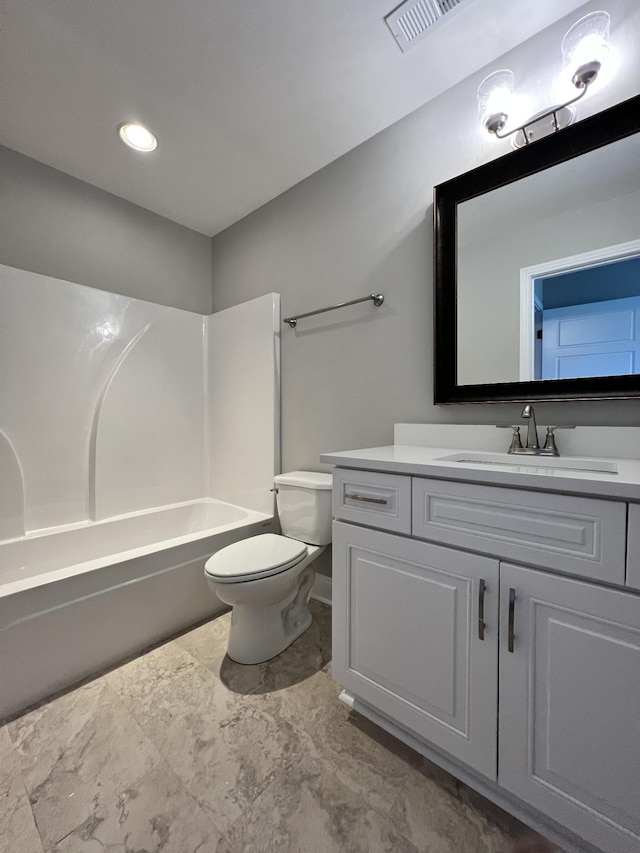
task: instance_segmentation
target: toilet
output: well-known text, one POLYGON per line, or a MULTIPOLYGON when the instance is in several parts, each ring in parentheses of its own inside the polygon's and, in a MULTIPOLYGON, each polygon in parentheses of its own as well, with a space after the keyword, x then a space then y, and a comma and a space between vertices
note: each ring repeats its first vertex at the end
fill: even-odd
POLYGON ((296 471, 274 477, 278 513, 282 534, 263 534, 237 542, 216 552, 205 564, 205 578, 220 600, 233 607, 227 653, 232 660, 244 664, 256 664, 270 659, 281 653, 311 625, 312 617, 307 607, 308 597, 314 582, 315 573, 311 565, 331 541, 331 500, 332 478, 330 474, 302 471, 296 471))

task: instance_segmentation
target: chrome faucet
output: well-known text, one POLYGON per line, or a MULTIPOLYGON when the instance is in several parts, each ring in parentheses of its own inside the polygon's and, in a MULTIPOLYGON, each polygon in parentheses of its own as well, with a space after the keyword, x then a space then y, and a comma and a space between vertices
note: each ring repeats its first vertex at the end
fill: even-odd
POLYGON ((521 414, 521 418, 528 419, 526 441, 525 447, 523 449, 527 451, 536 452, 540 449, 538 438, 536 421, 533 406, 530 404, 526 404, 523 409, 521 414))
POLYGON ((527 429, 525 445, 523 446, 520 434, 520 425, 513 425, 513 433, 508 453, 513 454, 555 456, 560 455, 555 442, 554 430, 558 427, 552 426, 547 426, 546 437, 544 447, 540 448, 534 410, 532 404, 526 404, 522 410, 521 417, 527 420, 527 429))

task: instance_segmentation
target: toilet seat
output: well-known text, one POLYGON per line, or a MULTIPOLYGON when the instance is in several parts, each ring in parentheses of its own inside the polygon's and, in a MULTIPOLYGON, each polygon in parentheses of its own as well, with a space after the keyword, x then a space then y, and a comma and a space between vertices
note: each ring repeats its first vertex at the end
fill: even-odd
POLYGON ((307 554, 308 550, 305 543, 278 534, 262 534, 232 544, 213 554, 205 564, 205 575, 219 583, 234 583, 269 577, 283 572, 299 563, 307 554))

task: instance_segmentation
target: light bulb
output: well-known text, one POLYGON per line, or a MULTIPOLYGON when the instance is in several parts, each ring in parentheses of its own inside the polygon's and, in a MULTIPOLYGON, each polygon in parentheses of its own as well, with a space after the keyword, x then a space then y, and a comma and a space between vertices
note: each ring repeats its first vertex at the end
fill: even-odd
POLYGON ((119 135, 123 142, 133 149, 144 152, 151 152, 157 148, 157 141, 154 135, 142 125, 134 123, 124 123, 119 128, 119 135))
POLYGON ((515 76, 509 69, 501 69, 487 76, 480 85, 477 92, 479 115, 480 122, 484 128, 494 133, 501 130, 506 123, 511 107, 512 96, 515 83, 515 76))
POLYGON ((581 88, 590 84, 594 80, 601 68, 609 52, 609 39, 610 17, 608 13, 603 11, 597 11, 584 16, 571 27, 564 36, 562 43, 563 65, 565 69, 570 75, 575 86, 581 88))

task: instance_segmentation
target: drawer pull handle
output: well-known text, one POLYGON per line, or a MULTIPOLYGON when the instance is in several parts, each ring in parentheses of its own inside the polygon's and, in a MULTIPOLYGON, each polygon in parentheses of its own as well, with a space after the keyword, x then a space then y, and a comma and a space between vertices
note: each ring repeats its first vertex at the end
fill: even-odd
POLYGON ((479 640, 484 641, 485 628, 484 611, 484 604, 486 588, 486 584, 484 579, 480 579, 479 586, 478 613, 478 636, 479 640))
POLYGON ((515 606, 516 594, 515 589, 510 588, 509 593, 508 627, 508 651, 512 653, 514 652, 514 645, 515 635, 514 631, 515 611, 515 606))
POLYGON ((345 499, 381 505, 388 505, 388 499, 384 498, 376 498, 358 494, 352 493, 345 493, 345 499))

